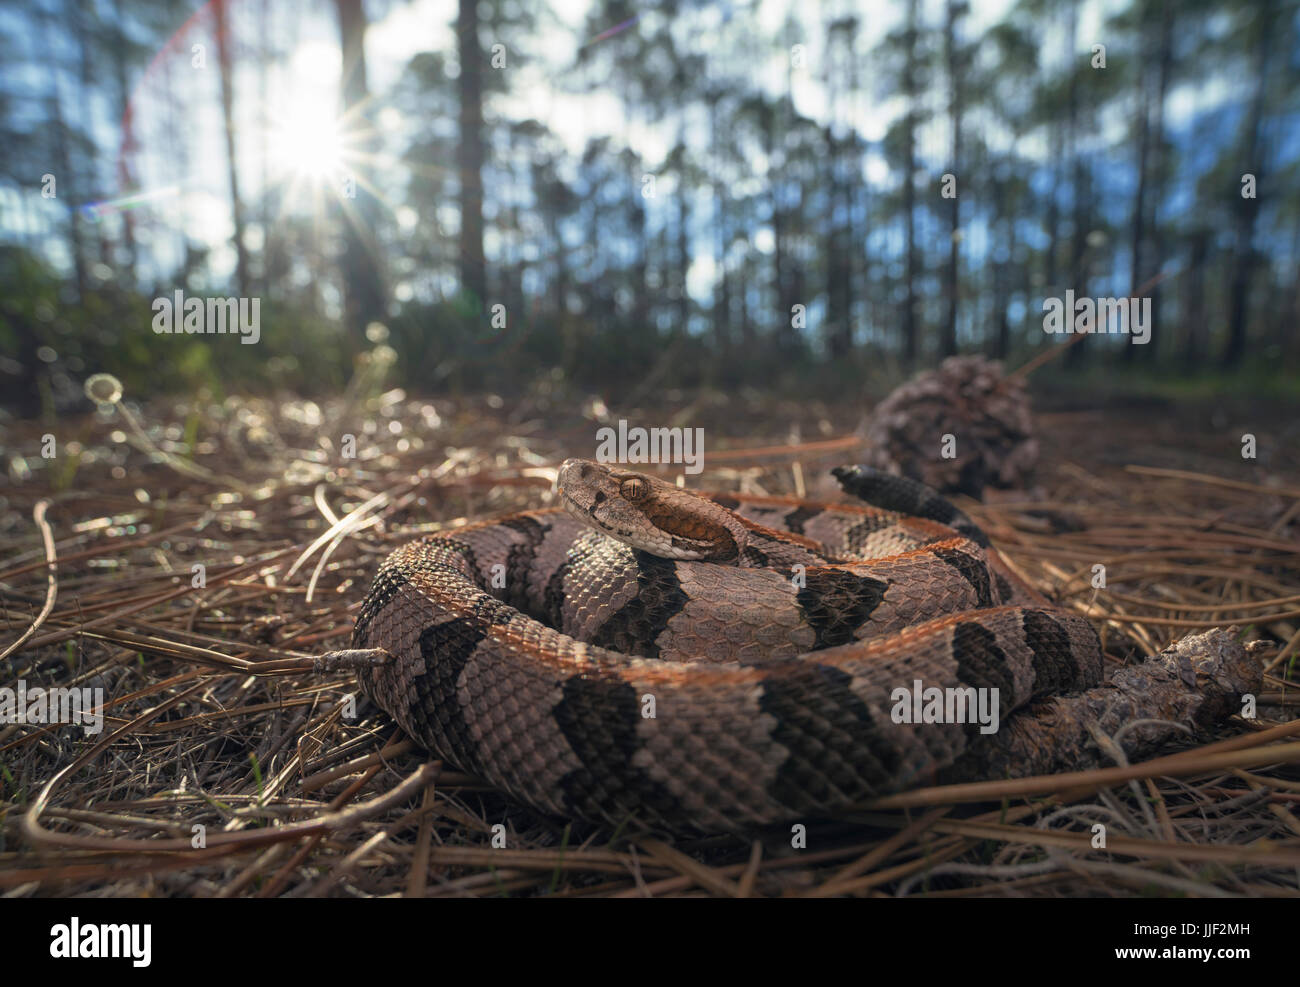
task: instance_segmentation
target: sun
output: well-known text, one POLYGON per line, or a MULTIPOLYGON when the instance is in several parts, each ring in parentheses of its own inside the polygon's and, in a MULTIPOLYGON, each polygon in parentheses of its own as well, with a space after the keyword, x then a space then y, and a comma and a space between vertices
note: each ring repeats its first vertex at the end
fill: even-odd
MULTIPOLYGON (((365 177, 376 170, 384 159, 382 136, 369 117, 374 105, 368 97, 347 109, 341 109, 340 74, 340 53, 337 46, 311 41, 301 46, 290 59, 289 70, 275 88, 275 97, 261 109, 262 143, 266 147, 267 185, 277 190, 281 215, 297 214, 304 209, 319 218, 327 214, 331 196, 345 212, 351 212, 360 191, 392 208, 375 185, 365 177)), ((378 115, 389 129, 401 123, 400 115, 378 115)))
POLYGON ((340 121, 334 113, 332 105, 321 100, 301 100, 273 125, 271 155, 277 171, 295 178, 303 178, 321 182, 339 178, 347 171, 345 140, 340 121))
POLYGON ((346 170, 346 134, 338 113, 339 81, 342 54, 336 46, 312 40, 300 45, 291 57, 285 99, 279 101, 268 121, 272 165, 281 177, 293 181, 309 180, 318 185, 339 178, 346 170))

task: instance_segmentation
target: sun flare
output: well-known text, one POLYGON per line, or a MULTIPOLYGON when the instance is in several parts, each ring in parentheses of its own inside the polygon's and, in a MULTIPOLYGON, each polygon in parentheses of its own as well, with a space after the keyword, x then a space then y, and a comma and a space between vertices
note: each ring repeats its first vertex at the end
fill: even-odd
POLYGON ((338 177, 345 172, 345 143, 340 122, 335 115, 332 107, 311 102, 297 106, 278 123, 273 132, 273 156, 279 170, 300 177, 322 180, 338 177))

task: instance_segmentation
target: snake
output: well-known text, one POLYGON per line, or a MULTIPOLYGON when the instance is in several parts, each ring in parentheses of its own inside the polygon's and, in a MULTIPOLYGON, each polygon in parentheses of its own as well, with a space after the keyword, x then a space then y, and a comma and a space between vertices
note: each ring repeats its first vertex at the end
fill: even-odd
POLYGON ((852 502, 826 502, 777 496, 698 492, 619 465, 569 458, 556 473, 557 504, 442 530, 399 546, 382 564, 353 626, 352 648, 382 650, 388 660, 358 671, 361 689, 422 747, 544 815, 616 826, 632 821, 673 832, 742 832, 767 825, 836 817, 870 799, 935 782, 979 753, 990 724, 970 716, 912 716, 921 704, 900 696, 983 696, 1001 722, 1040 699, 1090 688, 1103 679, 1102 648, 1086 618, 1055 606, 1019 577, 965 512, 917 481, 856 465, 831 471, 852 502))

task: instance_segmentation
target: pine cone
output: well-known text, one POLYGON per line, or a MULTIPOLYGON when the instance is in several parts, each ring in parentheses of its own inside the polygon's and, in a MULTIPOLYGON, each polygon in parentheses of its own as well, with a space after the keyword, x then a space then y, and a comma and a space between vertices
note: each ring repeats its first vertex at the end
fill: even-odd
POLYGON ((1026 486, 1039 454, 1031 423, 1029 402, 1022 380, 1005 377, 1000 363, 978 356, 960 356, 947 358, 937 370, 924 372, 896 389, 878 405, 865 431, 869 465, 915 479, 943 492, 963 492, 979 499, 986 485, 1020 488, 1026 486))

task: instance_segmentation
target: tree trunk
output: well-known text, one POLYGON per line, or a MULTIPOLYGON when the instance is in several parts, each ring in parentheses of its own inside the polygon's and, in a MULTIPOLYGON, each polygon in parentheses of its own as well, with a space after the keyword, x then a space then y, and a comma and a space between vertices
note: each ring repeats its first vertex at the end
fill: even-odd
POLYGON ((233 116, 234 86, 233 59, 229 21, 228 0, 214 0, 213 8, 220 74, 222 117, 227 157, 227 171, 234 231, 233 242, 236 252, 235 290, 240 297, 247 296, 249 286, 248 257, 245 242, 245 214, 239 186, 237 144, 233 116))
POLYGON ((731 285, 727 268, 728 227, 727 200, 722 179, 722 155, 717 116, 719 95, 712 92, 708 97, 710 128, 710 152, 712 160, 714 178, 712 184, 714 203, 715 251, 717 279, 715 285, 712 319, 715 344, 715 353, 723 365, 731 359, 733 349, 730 329, 731 285))
MULTIPOLYGON (((963 108, 959 72, 956 30, 961 11, 955 0, 947 0, 944 37, 946 66, 949 84, 949 120, 951 135, 951 157, 949 171, 962 182, 966 177, 961 169, 962 161, 961 141, 963 108)), ((957 351, 957 319, 959 288, 960 242, 960 194, 955 194, 949 201, 949 247, 948 270, 945 284, 946 314, 940 341, 940 352, 943 357, 955 355, 957 351)))
MULTIPOLYGON (((1156 92, 1154 107, 1153 137, 1155 158, 1151 176, 1147 226, 1148 235, 1152 248, 1150 256, 1157 258, 1157 267, 1148 266, 1148 278, 1157 274, 1166 248, 1166 238, 1162 229, 1160 207, 1164 200, 1167 155, 1165 137, 1166 104, 1173 71, 1173 52, 1175 24, 1174 3, 1162 4, 1156 92)), ((1162 286, 1155 284, 1147 291, 1152 298, 1151 337, 1154 342, 1160 335, 1162 286)))
MULTIPOLYGON (((1066 134, 1069 158, 1072 162, 1072 190, 1073 194, 1071 263, 1072 267, 1071 286, 1078 297, 1087 296, 1089 289, 1090 258, 1087 242, 1089 218, 1088 202, 1090 197, 1088 172, 1080 149, 1079 124, 1079 70, 1072 65, 1068 89, 1066 134)), ((1064 359, 1066 365, 1074 369, 1081 365, 1090 342, 1087 337, 1076 341, 1066 352, 1064 359)), ((1073 53, 1077 47, 1078 21, 1078 3, 1072 2, 1069 11, 1067 51, 1073 53)))
POLYGON ((1268 82, 1268 70, 1274 35, 1274 4, 1265 2, 1256 14, 1257 34, 1255 87, 1249 110, 1245 133, 1245 146, 1242 158, 1243 170, 1255 175, 1256 197, 1239 197, 1236 206, 1236 242, 1229 289, 1229 334, 1222 358, 1224 368, 1239 365, 1244 355, 1247 343, 1248 296, 1256 264, 1253 240, 1259 209, 1259 188, 1263 181, 1262 127, 1268 82))
MULTIPOLYGON (((1132 212, 1130 275, 1129 295, 1135 297, 1144 280, 1143 249, 1145 235, 1146 201, 1149 173, 1151 127, 1150 122, 1151 109, 1147 89, 1147 72, 1145 60, 1140 60, 1136 70, 1138 79, 1136 107, 1138 132, 1137 137, 1136 162, 1137 181, 1132 212)), ((1124 362, 1133 362, 1138 346, 1129 345, 1124 348, 1124 362)), ((1151 340, 1143 349, 1156 345, 1154 335, 1151 340)), ((1145 41, 1146 33, 1144 24, 1140 35, 1145 41)))
POLYGON ((1052 171, 1052 179, 1048 195, 1047 213, 1045 222, 1047 241, 1044 271, 1044 290, 1046 294, 1055 294, 1059 292, 1057 247, 1060 237, 1060 214, 1059 191, 1063 183, 1062 176, 1063 170, 1061 164, 1064 154, 1063 127, 1055 118, 1050 126, 1051 134, 1050 140, 1051 148, 1049 153, 1052 171))
MULTIPOLYGON (((49 75, 51 90, 47 97, 47 115, 51 124, 56 198, 65 205, 68 215, 68 229, 69 249, 72 261, 77 304, 82 304, 88 289, 88 263, 81 211, 79 207, 82 197, 79 192, 78 170, 74 164, 68 123, 64 115, 62 96, 58 84, 59 74, 52 71, 49 75)), ((50 10, 43 21, 46 50, 52 52, 60 50, 55 41, 51 23, 57 15, 50 10)), ((68 9, 63 12, 66 18, 75 18, 75 11, 68 9)))
POLYGON ((1008 355, 1010 343, 1009 304, 1009 288, 1008 267, 1014 263, 1015 245, 1015 219, 1008 217, 1006 181, 997 181, 994 187, 994 218, 993 229, 995 237, 999 230, 1004 231, 1007 238, 1007 257, 1005 261, 994 257, 993 287, 996 328, 995 354, 998 359, 1005 359, 1008 355))
POLYGON ((689 271, 692 261, 689 230, 690 224, 690 211, 686 185, 685 164, 683 160, 677 196, 677 210, 676 247, 678 296, 677 301, 677 323, 672 334, 677 338, 685 337, 688 332, 691 309, 691 302, 688 286, 689 271))
POLYGON ((842 178, 840 143, 829 124, 826 131, 828 181, 825 250, 826 288, 826 336, 830 358, 837 361, 846 358, 852 350, 852 337, 849 308, 849 252, 845 241, 848 237, 836 220, 837 206, 845 203, 846 184, 842 178))
POLYGON ((1192 232, 1187 272, 1182 280, 1184 288, 1183 321, 1186 332, 1182 362, 1185 371, 1190 373, 1200 369, 1206 350, 1208 327, 1205 309, 1205 280, 1207 256, 1211 237, 1208 230, 1198 229, 1192 232))
POLYGON ((918 0, 909 0, 907 11, 907 23, 908 37, 903 78, 903 93, 908 102, 905 118, 905 168, 903 194, 903 204, 905 223, 905 298, 902 316, 903 350, 903 361, 908 368, 914 365, 918 356, 917 287, 920 266, 917 247, 915 218, 916 198, 915 190, 916 154, 916 108, 919 97, 917 86, 918 0))
MULTIPOLYGON (((376 213, 372 196, 363 183, 353 178, 350 190, 355 192, 355 198, 343 199, 343 245, 342 268, 344 287, 345 326, 359 346, 363 346, 364 330, 370 322, 384 319, 386 312, 386 301, 375 243, 376 213)), ((367 136, 373 132, 365 114, 369 96, 364 45, 367 24, 361 0, 336 0, 342 53, 341 98, 341 118, 353 135, 351 139, 357 153, 364 158, 373 150, 373 140, 367 136)))
POLYGON ((459 107, 459 141, 457 149, 461 220, 459 235, 459 255, 462 289, 480 307, 484 306, 487 292, 484 247, 483 193, 482 174, 485 157, 483 126, 483 56, 480 44, 477 0, 459 0, 456 27, 460 73, 458 77, 459 107))
MULTIPOLYGON (((131 90, 129 85, 127 59, 129 55, 121 1, 114 0, 112 7, 116 34, 111 52, 116 99, 122 129, 117 178, 121 194, 131 194, 136 184, 130 165, 134 158, 136 143, 132 119, 131 90)), ((138 256, 134 226, 134 214, 128 209, 121 213, 123 247, 125 252, 124 273, 126 286, 135 287, 138 256)))

